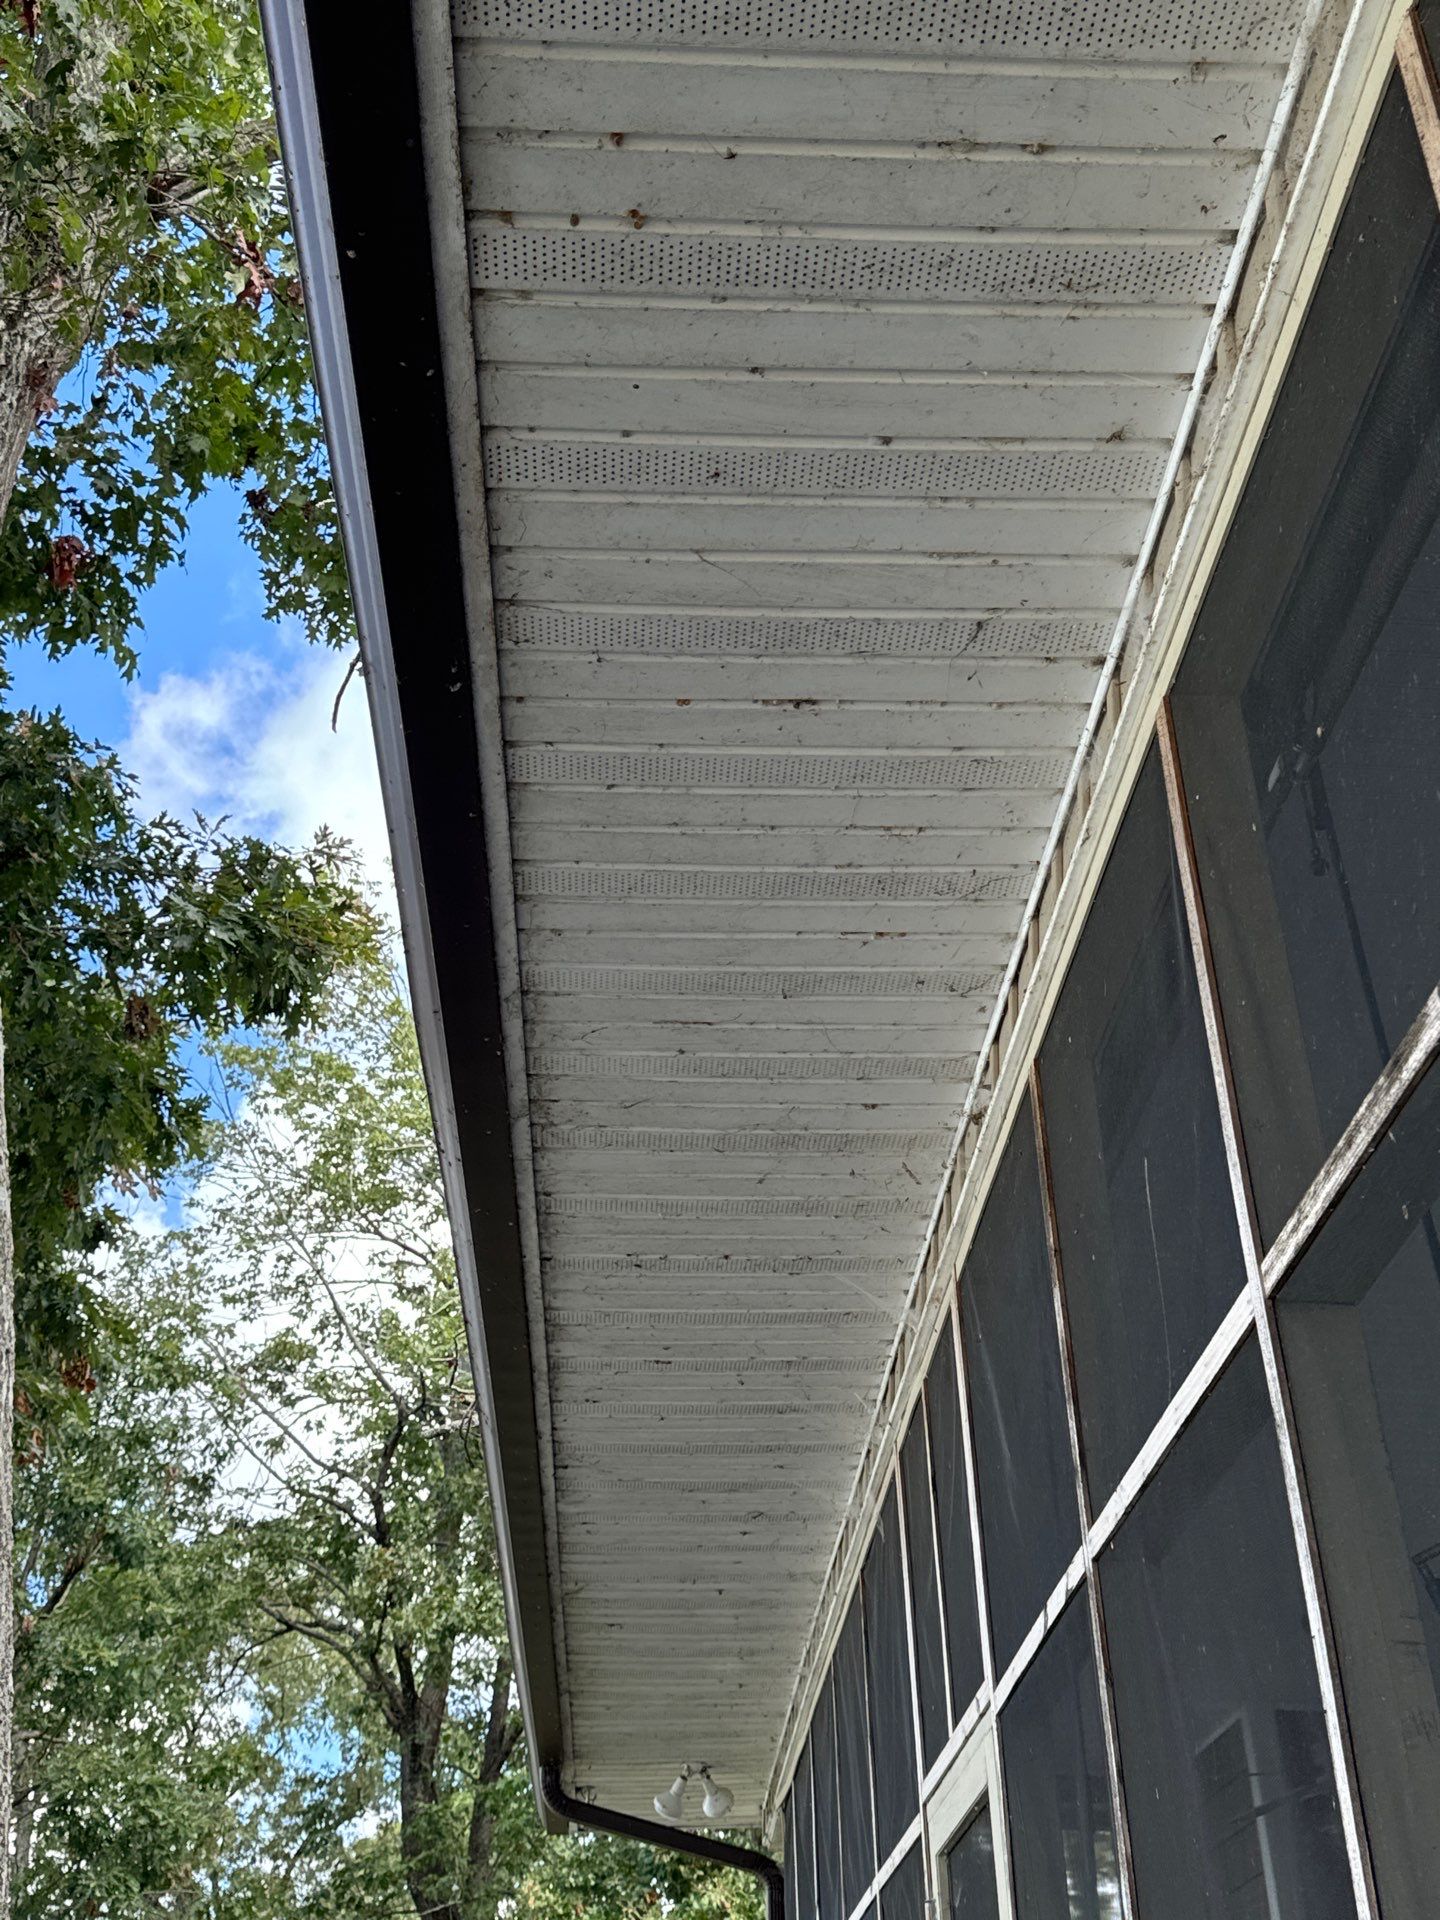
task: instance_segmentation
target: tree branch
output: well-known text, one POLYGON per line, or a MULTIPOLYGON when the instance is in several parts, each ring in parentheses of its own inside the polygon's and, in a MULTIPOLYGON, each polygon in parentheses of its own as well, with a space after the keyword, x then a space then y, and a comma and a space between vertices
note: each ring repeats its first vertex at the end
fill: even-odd
POLYGON ((396 1734, 403 1736, 406 1725, 405 1703, 399 1690, 373 1653, 356 1642, 358 1638, 342 1625, 297 1617, 275 1602, 261 1599, 261 1610, 286 1632, 295 1633, 339 1655, 357 1676, 368 1693, 379 1702, 387 1723, 396 1734))

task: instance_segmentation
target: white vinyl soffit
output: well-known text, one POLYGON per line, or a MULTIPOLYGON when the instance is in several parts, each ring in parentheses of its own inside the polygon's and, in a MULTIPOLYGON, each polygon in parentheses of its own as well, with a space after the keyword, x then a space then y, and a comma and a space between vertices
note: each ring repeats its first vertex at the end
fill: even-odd
POLYGON ((964 1097, 1165 468, 1298 31, 1299 0, 935 0, 456 0, 455 59, 507 755, 540 1241, 570 1779, 602 1801, 643 1812, 683 1762, 706 1762, 754 1820, 964 1097))

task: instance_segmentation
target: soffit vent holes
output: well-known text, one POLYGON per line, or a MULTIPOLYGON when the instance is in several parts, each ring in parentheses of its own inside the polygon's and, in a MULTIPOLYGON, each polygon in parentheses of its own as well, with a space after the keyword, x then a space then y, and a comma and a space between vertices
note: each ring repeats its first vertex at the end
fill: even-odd
POLYGON ((1226 244, 1158 242, 1149 244, 1016 242, 866 241, 679 233, 593 234, 480 225, 471 232, 473 282, 480 288, 760 295, 823 299, 906 299, 1076 303, 1106 301, 1207 305, 1218 296, 1228 254, 1226 244))
POLYGON ((1062 0, 937 0, 923 7, 900 0, 455 0, 454 19, 458 33, 535 41, 861 48, 908 47, 953 54, 985 50, 1052 56, 1284 59, 1296 33, 1298 8, 1265 0, 1062 0))
POLYGON ((1164 454, 1152 449, 1103 446, 1068 449, 945 449, 717 446, 698 444, 640 444, 602 440, 519 439, 492 433, 485 445, 486 484, 498 488, 709 494, 963 498, 1083 498, 1152 500, 1163 476, 1164 454))
POLYGON ((986 790, 1059 791, 1068 770, 1068 758, 1060 754, 977 755, 952 752, 922 754, 652 752, 618 749, 522 747, 508 751, 511 784, 609 788, 775 791, 865 791, 898 789, 938 792, 986 790))
POLYGON ((520 898, 575 898, 625 900, 856 902, 1019 902, 1027 898, 1033 878, 1031 868, 814 868, 792 869, 567 865, 520 863, 516 870, 517 892, 520 898))

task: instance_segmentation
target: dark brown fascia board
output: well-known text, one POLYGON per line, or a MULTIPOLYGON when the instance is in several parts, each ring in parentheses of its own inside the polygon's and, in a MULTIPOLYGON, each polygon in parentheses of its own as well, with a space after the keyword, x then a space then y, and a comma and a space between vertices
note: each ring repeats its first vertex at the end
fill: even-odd
POLYGON ((307 302, 313 351, 342 522, 387 817, 414 1012, 442 1162, 491 1485, 496 1538, 537 1808, 553 1829, 539 1785, 542 1767, 565 1760, 532 1365, 505 1067, 461 548, 446 403, 412 18, 408 5, 357 10, 339 0, 261 0, 307 302))

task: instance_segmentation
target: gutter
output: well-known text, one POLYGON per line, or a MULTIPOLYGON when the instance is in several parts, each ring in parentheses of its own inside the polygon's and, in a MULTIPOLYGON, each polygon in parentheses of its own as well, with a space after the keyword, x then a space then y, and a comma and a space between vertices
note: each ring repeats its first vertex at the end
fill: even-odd
POLYGON ((580 1800, 563 1789, 558 1766, 548 1763, 541 1771, 541 1793, 546 1806, 556 1819, 740 1870, 760 1880, 765 1892, 766 1920, 785 1920, 785 1891, 783 1870, 770 1855, 704 1834, 676 1828, 580 1800))
POLYGON ((492 879, 475 717, 474 665, 463 587, 466 560, 447 416, 435 260, 445 236, 432 234, 422 146, 422 115, 410 7, 375 10, 360 31, 345 0, 260 0, 322 408, 364 666, 417 1033, 435 1127, 482 1433, 512 1657, 536 1802, 547 1825, 557 1829, 541 1790, 540 1765, 564 1751, 536 1404, 506 1060, 504 991, 497 973, 492 879))

